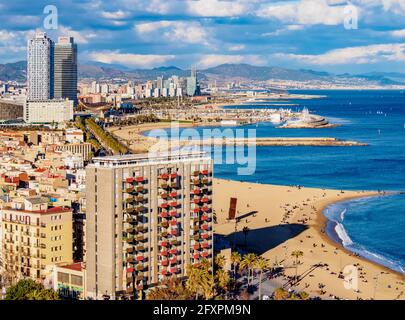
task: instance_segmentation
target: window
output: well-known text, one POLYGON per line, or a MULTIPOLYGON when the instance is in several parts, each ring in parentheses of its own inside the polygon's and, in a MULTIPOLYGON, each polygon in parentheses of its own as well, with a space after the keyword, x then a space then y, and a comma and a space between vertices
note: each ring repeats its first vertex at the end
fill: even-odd
POLYGON ((67 283, 69 282, 69 274, 61 272, 58 272, 57 275, 58 282, 67 283))

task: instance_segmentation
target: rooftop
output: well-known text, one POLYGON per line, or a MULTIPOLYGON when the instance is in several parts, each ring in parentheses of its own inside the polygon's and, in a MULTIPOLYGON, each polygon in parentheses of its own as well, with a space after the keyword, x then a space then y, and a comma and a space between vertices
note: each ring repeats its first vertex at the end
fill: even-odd
POLYGON ((207 160, 211 160, 210 154, 206 152, 196 151, 188 151, 184 152, 176 151, 171 152, 152 153, 138 154, 131 154, 127 155, 113 156, 99 157, 93 158, 93 163, 88 166, 91 167, 108 167, 138 165, 144 165, 162 163, 184 162, 191 161, 207 160))

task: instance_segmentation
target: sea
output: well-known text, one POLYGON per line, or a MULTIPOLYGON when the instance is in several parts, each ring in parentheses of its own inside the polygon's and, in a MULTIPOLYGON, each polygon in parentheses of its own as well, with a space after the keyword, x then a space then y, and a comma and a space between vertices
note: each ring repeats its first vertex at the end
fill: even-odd
MULTIPOLYGON (((295 185, 342 190, 380 190, 395 192, 391 195, 359 199, 335 204, 328 207, 324 213, 329 221, 326 229, 329 236, 349 250, 398 272, 405 274, 405 193, 405 125, 405 91, 395 90, 296 90, 289 93, 325 96, 317 99, 293 99, 281 101, 266 101, 238 106, 230 106, 226 108, 282 108, 300 111, 305 107, 312 113, 326 117, 330 122, 340 125, 336 127, 317 129, 280 129, 274 124, 267 122, 234 127, 229 127, 233 130, 242 129, 247 133, 249 129, 255 131, 257 137, 330 137, 365 142, 369 146, 355 147, 258 147, 250 153, 248 148, 236 150, 255 160, 255 170, 253 174, 241 175, 239 169, 243 166, 239 163, 216 162, 214 170, 216 177, 221 178, 259 183, 283 185, 295 185)), ((197 129, 202 133, 204 129, 213 129, 201 127, 197 129)))

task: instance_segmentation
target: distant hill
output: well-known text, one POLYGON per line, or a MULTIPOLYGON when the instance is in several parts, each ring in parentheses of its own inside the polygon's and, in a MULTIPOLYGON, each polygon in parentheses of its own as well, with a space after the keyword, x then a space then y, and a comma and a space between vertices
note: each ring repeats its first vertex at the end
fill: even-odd
MULTIPOLYGON (((360 79, 363 81, 381 85, 405 84, 405 74, 401 73, 390 73, 376 72, 358 75, 346 74, 337 75, 326 72, 303 69, 299 70, 295 70, 277 67, 257 66, 246 64, 224 64, 198 71, 199 77, 202 81, 212 78, 226 81, 234 79, 243 79, 255 81, 264 81, 270 79, 300 81, 320 80, 328 82, 345 79, 360 79)), ((167 78, 173 75, 184 77, 190 75, 190 70, 184 70, 174 66, 163 66, 151 69, 131 69, 124 66, 95 62, 79 65, 78 72, 79 78, 108 79, 115 78, 119 78, 143 81, 148 80, 155 79, 160 76, 167 78)), ((12 80, 21 81, 25 81, 26 77, 26 61, 21 61, 16 63, 0 64, 0 80, 7 81, 12 80)))
POLYGON ((27 65, 26 61, 19 61, 19 62, 4 64, 0 64, 0 80, 7 81, 25 81, 26 77, 26 73, 27 65))

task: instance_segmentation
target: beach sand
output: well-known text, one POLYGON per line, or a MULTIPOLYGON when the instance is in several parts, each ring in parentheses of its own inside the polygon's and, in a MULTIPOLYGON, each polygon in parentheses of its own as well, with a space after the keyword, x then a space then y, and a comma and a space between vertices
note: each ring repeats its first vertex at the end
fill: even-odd
POLYGON ((214 226, 216 234, 226 236, 230 242, 234 241, 235 221, 230 222, 226 220, 228 214, 230 198, 235 196, 238 200, 237 207, 238 215, 253 214, 241 220, 237 227, 235 240, 238 245, 244 246, 243 227, 247 226, 250 230, 247 236, 247 246, 244 250, 258 253, 269 259, 271 264, 280 263, 285 267, 285 274, 289 276, 295 276, 294 258, 290 254, 297 249, 303 252, 303 257, 299 258, 298 274, 302 274, 312 266, 320 263, 328 266, 315 269, 302 280, 296 289, 305 291, 314 296, 319 296, 323 299, 333 299, 333 296, 345 299, 405 299, 405 277, 398 273, 354 255, 327 237, 323 232, 326 220, 322 213, 325 207, 336 202, 355 198, 376 195, 371 192, 362 192, 330 190, 267 185, 215 179, 214 184, 214 208, 218 221, 214 226), (352 289, 345 289, 344 280, 338 277, 339 273, 348 265, 358 266, 358 292, 352 289), (323 289, 327 293, 320 295, 319 283, 326 285, 323 289))

